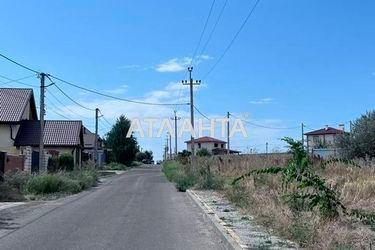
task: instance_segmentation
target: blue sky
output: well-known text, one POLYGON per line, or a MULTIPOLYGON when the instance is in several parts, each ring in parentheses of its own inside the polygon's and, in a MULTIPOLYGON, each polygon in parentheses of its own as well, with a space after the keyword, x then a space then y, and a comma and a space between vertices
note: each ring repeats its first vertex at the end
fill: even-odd
MULTIPOLYGON (((253 15, 227 54, 210 75, 203 80, 204 85, 196 91, 196 104, 201 111, 212 117, 222 117, 229 111, 238 116, 248 115, 247 119, 255 123, 273 127, 296 127, 303 121, 309 128, 320 128, 326 124, 337 127, 339 123, 345 123, 374 108, 375 74, 375 17, 373 13, 375 3, 371 1, 352 2, 346 1, 262 0, 253 15)), ((162 102, 174 102, 182 100, 187 96, 187 89, 180 90, 179 82, 186 77, 186 63, 193 53, 212 1, 140 1, 1 1, 0 16, 0 51, 5 54, 29 66, 91 88, 121 97, 162 102)), ((220 56, 247 14, 254 1, 246 0, 233 0, 228 3, 211 41, 193 72, 194 78, 201 79, 220 56)), ((76 100, 91 107, 99 106, 108 121, 112 122, 122 113, 129 117, 170 117, 173 113, 173 108, 137 105, 113 101, 66 86, 61 83, 60 86, 76 100)), ((271 148, 283 148, 279 138, 285 135, 300 138, 300 129, 281 130, 260 128, 248 125, 250 138, 235 137, 232 146, 243 151, 254 147, 263 152, 265 142, 269 142, 271 148)), ((15 79, 32 74, 0 59, 0 75, 15 79)), ((164 138, 154 139, 140 139, 141 146, 146 149, 152 149, 160 159, 164 138)), ((53 106, 47 99, 47 119, 61 119, 51 111, 63 110, 70 119, 82 119, 69 112, 57 102, 53 106)), ((52 88, 52 92, 71 109, 86 117, 92 114, 76 106, 52 88)), ((216 0, 211 18, 203 40, 204 42, 225 0, 216 0)), ((188 107, 181 107, 178 112, 182 116, 188 116, 188 107)), ((34 77, 23 81, 37 86, 39 80, 34 77)), ((106 123, 101 122, 100 134, 104 134, 108 129, 106 123)), ((83 119, 89 128, 93 126, 93 119, 83 119)), ((184 146, 180 138, 180 150, 184 146)), ((23 87, 13 83, 9 86, 23 87)))

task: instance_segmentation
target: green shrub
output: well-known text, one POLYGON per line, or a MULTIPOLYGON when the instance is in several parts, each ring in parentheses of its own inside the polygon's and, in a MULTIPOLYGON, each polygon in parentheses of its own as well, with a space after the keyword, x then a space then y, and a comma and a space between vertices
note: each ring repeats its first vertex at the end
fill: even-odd
POLYGON ((27 192, 34 194, 39 194, 64 193, 77 193, 83 190, 93 186, 97 183, 98 175, 96 171, 92 170, 77 170, 66 173, 62 172, 51 174, 45 174, 32 177, 28 183, 27 188, 27 192))
POLYGON ((112 162, 108 164, 105 167, 106 170, 125 170, 129 168, 125 165, 120 163, 112 162))
POLYGON ((82 190, 89 188, 96 185, 98 179, 98 175, 96 171, 94 170, 79 170, 69 173, 70 180, 71 179, 72 179, 78 182, 79 185, 82 190))
POLYGON ((48 163, 47 168, 48 172, 55 172, 59 171, 59 157, 57 156, 53 156, 48 159, 48 163))
POLYGON ((167 162, 163 163, 163 165, 162 169, 167 179, 172 182, 175 182, 178 170, 178 163, 170 161, 171 162, 167 162))
POLYGON ((205 189, 222 190, 224 187, 225 181, 223 177, 210 173, 203 176, 199 179, 198 187, 201 189, 205 189))
POLYGON ((17 172, 12 172, 5 174, 4 180, 4 184, 8 185, 11 187, 16 189, 17 190, 21 193, 23 193, 24 192, 28 181, 31 177, 31 175, 25 172, 21 171, 15 171, 17 172))
POLYGON ((9 202, 22 201, 26 199, 20 191, 4 182, 3 182, 1 183, 0 184, 0 201, 7 202, 9 202))
POLYGON ((187 174, 182 171, 178 171, 176 177, 175 176, 176 180, 175 179, 176 184, 175 184, 178 191, 182 192, 186 192, 186 190, 192 187, 196 184, 196 179, 193 175, 187 174))
POLYGON ((71 154, 65 153, 59 156, 58 164, 60 170, 72 171, 74 168, 74 158, 71 154))
POLYGON ((198 150, 196 154, 196 155, 200 157, 211 156, 211 153, 205 148, 201 148, 203 149, 198 150))
POLYGON ((37 194, 47 194, 59 192, 61 191, 61 187, 63 183, 63 176, 60 174, 42 174, 44 175, 39 175, 34 177, 30 180, 28 184, 27 189, 30 193, 37 194))
POLYGON ((59 192, 65 193, 69 193, 73 194, 78 193, 84 189, 79 181, 77 180, 67 178, 63 178, 63 180, 59 189, 60 189, 59 192))

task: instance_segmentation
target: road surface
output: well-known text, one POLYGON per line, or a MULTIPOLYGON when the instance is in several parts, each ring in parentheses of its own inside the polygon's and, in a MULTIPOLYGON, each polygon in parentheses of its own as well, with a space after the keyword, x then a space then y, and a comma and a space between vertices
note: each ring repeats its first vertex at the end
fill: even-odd
POLYGON ((175 188, 165 178, 159 167, 155 166, 151 168, 141 168, 132 170, 124 174, 111 178, 98 187, 86 192, 55 201, 32 204, 0 213, 0 239, 0 249, 24 250, 29 249, 157 249, 232 249, 206 217, 201 209, 184 193, 176 192, 175 188))

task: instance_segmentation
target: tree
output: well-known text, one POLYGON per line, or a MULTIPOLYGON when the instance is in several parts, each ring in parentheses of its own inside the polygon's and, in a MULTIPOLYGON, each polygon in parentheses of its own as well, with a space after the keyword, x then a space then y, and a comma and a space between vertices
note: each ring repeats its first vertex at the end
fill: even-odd
POLYGON ((341 149, 341 153, 343 157, 347 159, 360 158, 371 157, 375 157, 375 111, 370 111, 372 112, 368 112, 353 122, 352 126, 351 133, 344 133, 342 136, 338 137, 337 146, 341 149))
POLYGON ((132 134, 128 139, 126 136, 129 130, 131 125, 131 121, 124 116, 122 115, 117 119, 116 123, 108 133, 106 136, 105 145, 113 151, 111 153, 112 159, 110 160, 127 165, 134 161, 137 153, 139 150, 138 143, 135 137, 132 134))
POLYGON ((145 161, 147 162, 151 162, 153 159, 153 152, 151 151, 147 151, 147 150, 143 152, 138 152, 136 156, 137 161, 141 162, 145 161))

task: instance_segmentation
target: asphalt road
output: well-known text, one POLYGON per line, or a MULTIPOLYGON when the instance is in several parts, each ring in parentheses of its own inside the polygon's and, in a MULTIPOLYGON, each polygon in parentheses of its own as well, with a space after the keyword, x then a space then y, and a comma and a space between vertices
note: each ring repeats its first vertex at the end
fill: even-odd
POLYGON ((89 191, 57 201, 28 206, 13 210, 7 216, 12 225, 0 235, 0 250, 31 249, 135 249, 232 249, 198 206, 184 193, 177 192, 171 183, 167 181, 158 167, 137 169, 112 178, 98 187, 89 191))

